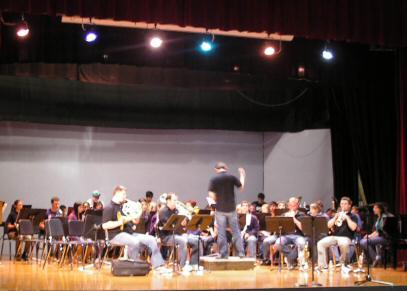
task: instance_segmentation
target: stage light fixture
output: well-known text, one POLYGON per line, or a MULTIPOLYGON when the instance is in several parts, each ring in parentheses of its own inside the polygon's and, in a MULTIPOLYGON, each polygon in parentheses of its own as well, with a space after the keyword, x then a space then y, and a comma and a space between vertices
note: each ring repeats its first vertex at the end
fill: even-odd
POLYGON ((305 66, 303 65, 299 65, 297 69, 297 73, 298 77, 302 78, 305 77, 305 71, 306 73, 305 66))
POLYGON ((17 24, 16 31, 16 35, 20 38, 24 38, 28 36, 30 31, 29 28, 28 24, 24 19, 24 15, 22 15, 21 20, 21 22, 17 24))
POLYGON ((215 44, 214 39, 215 41, 215 37, 212 33, 212 35, 210 35, 207 30, 205 37, 204 37, 199 45, 199 50, 204 53, 208 53, 214 49, 215 48, 215 44))
POLYGON ((150 42, 149 43, 152 48, 156 49, 161 47, 163 42, 162 38, 158 36, 153 36, 150 40, 150 42))
POLYGON ((211 42, 207 41, 203 41, 200 45, 200 48, 202 52, 208 52, 212 50, 213 46, 211 42))
POLYGON ((274 55, 276 51, 274 47, 270 45, 268 45, 264 48, 264 52, 263 50, 265 56, 269 56, 267 57, 274 55))
POLYGON ((266 58, 270 58, 273 56, 277 55, 282 51, 282 47, 281 40, 279 41, 266 40, 264 44, 262 45, 261 52, 266 58))
MULTIPOLYGON (((90 25, 87 29, 83 23, 82 25, 83 35, 83 39, 88 43, 92 43, 96 41, 98 39, 99 35, 97 30, 95 26, 94 25, 90 25)), ((90 22, 92 21, 90 18, 90 22)))
POLYGON ((90 31, 86 31, 85 34, 84 38, 86 42, 91 43, 95 41, 98 37, 98 36, 97 32, 93 30, 88 30, 90 31))
POLYGON ((322 58, 327 61, 332 60, 334 58, 334 54, 333 54, 332 50, 331 50, 328 48, 326 46, 322 52, 322 58))

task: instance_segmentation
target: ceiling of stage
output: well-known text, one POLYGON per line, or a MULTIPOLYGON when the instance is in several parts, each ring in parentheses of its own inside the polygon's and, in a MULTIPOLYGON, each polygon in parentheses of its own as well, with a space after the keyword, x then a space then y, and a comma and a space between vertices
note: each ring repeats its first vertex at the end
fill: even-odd
MULTIPOLYGON (((24 40, 16 39, 14 26, 2 26, 1 32, 0 69, 0 85, 4 93, 0 101, 0 120, 149 128, 194 128, 260 131, 299 131, 305 129, 329 127, 329 111, 330 87, 335 81, 336 72, 345 59, 369 52, 370 47, 366 45, 338 43, 329 44, 334 51, 336 59, 329 63, 322 61, 321 54, 326 42, 299 38, 281 44, 281 53, 267 60, 261 53, 265 40, 220 36, 215 36, 216 48, 209 54, 203 54, 196 49, 203 36, 199 34, 175 32, 161 32, 166 42, 160 51, 152 51, 146 42, 152 30, 98 26, 99 39, 93 45, 83 41, 83 30, 81 25, 62 23, 60 17, 54 16, 24 15, 31 28, 29 38, 24 40), (305 70, 305 77, 298 76, 298 69, 301 65, 305 70)), ((3 13, 4 22, 17 22, 21 15, 14 13, 3 13)))

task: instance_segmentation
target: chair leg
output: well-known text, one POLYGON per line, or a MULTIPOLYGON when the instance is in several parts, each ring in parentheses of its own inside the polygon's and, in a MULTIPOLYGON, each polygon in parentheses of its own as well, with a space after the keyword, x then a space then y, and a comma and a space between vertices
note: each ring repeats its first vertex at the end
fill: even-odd
POLYGON ((48 244, 47 246, 47 250, 46 255, 44 261, 43 267, 42 268, 44 269, 48 261, 52 248, 52 244, 48 244))
POLYGON ((73 247, 70 243, 69 245, 68 248, 69 246, 70 256, 70 265, 72 271, 73 269, 73 259, 74 261, 73 252, 73 247))
POLYGON ((63 267, 62 266, 64 263, 67 253, 67 247, 65 244, 62 248, 62 253, 60 258, 58 262, 59 267, 63 267))
POLYGON ((9 240, 9 260, 11 261, 12 260, 11 251, 12 247, 11 249, 11 240, 9 240))
POLYGON ((392 248, 393 258, 393 269, 397 269, 398 262, 397 257, 397 243, 395 243, 392 248))
POLYGON ((44 240, 43 245, 40 261, 41 261, 46 258, 45 257, 45 256, 48 249, 48 243, 49 242, 45 241, 44 240))
POLYGON ((20 252, 22 256, 21 249, 22 248, 24 241, 22 240, 16 240, 16 244, 18 244, 17 251, 16 249, 15 259, 16 259, 20 256, 20 252))
POLYGON ((1 251, 0 254, 0 262, 2 259, 3 253, 4 241, 4 237, 2 237, 1 251))
MULTIPOLYGON (((336 259, 335 252, 332 246, 330 248, 332 255, 332 259, 334 267, 336 268, 336 263, 337 265, 336 259)), ((334 247, 336 247, 335 245, 334 247)))

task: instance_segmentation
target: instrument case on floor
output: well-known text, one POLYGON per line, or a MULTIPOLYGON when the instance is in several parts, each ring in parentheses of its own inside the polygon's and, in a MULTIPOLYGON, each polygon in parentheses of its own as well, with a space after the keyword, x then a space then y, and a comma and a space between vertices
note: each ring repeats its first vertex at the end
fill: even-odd
POLYGON ((147 275, 150 271, 150 264, 144 261, 138 260, 132 261, 134 260, 113 260, 112 264, 111 271, 114 276, 143 276, 147 275))

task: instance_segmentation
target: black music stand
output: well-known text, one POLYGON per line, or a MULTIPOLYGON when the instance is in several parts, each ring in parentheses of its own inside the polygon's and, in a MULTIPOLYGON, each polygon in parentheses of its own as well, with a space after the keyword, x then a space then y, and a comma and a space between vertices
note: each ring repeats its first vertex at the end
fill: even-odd
POLYGON ((276 209, 275 210, 275 215, 277 216, 281 216, 285 213, 289 211, 289 209, 285 208, 278 208, 276 209))
MULTIPOLYGON (((295 225, 292 217, 268 217, 270 216, 266 217, 266 226, 267 230, 271 233, 277 233, 278 237, 279 238, 281 243, 281 236, 284 234, 291 233, 295 231, 295 225)), ((281 258, 279 261, 279 271, 280 273, 282 268, 281 263, 281 258)))
POLYGON ((300 217, 299 219, 301 223, 302 229, 303 234, 311 238, 311 247, 310 254, 311 252, 312 272, 312 277, 311 284, 300 284, 299 287, 319 287, 323 285, 315 281, 314 272, 315 269, 314 250, 316 250, 316 238, 328 233, 327 219, 324 217, 304 216, 306 217, 300 217))
POLYGON ((187 216, 173 214, 167 221, 163 227, 162 230, 172 232, 173 246, 173 273, 177 275, 176 266, 176 247, 175 236, 175 232, 181 229, 182 229, 183 226, 181 225, 184 220, 187 216))
MULTIPOLYGON (((191 220, 188 223, 186 227, 188 231, 194 231, 198 230, 202 231, 206 231, 207 229, 212 223, 214 219, 213 216, 209 215, 202 215, 199 214, 192 216, 191 220)), ((199 273, 200 269, 200 250, 201 238, 199 234, 198 236, 198 268, 197 270, 199 273)))
MULTIPOLYGON (((89 214, 85 217, 84 230, 84 236, 83 234, 84 239, 89 239, 93 240, 92 244, 97 250, 97 257, 99 266, 96 265, 96 258, 94 262, 94 267, 97 269, 103 265, 101 264, 102 258, 101 260, 102 255, 101 240, 106 240, 102 226, 101 228, 102 222, 102 217, 99 212, 94 214, 89 214)), ((83 260, 85 261, 88 252, 89 242, 88 240, 85 248, 83 260)))
POLYGON ((34 228, 34 233, 39 233, 39 225, 42 220, 45 220, 46 216, 46 209, 26 208, 22 208, 18 215, 17 220, 17 222, 22 219, 27 219, 31 220, 34 228))

